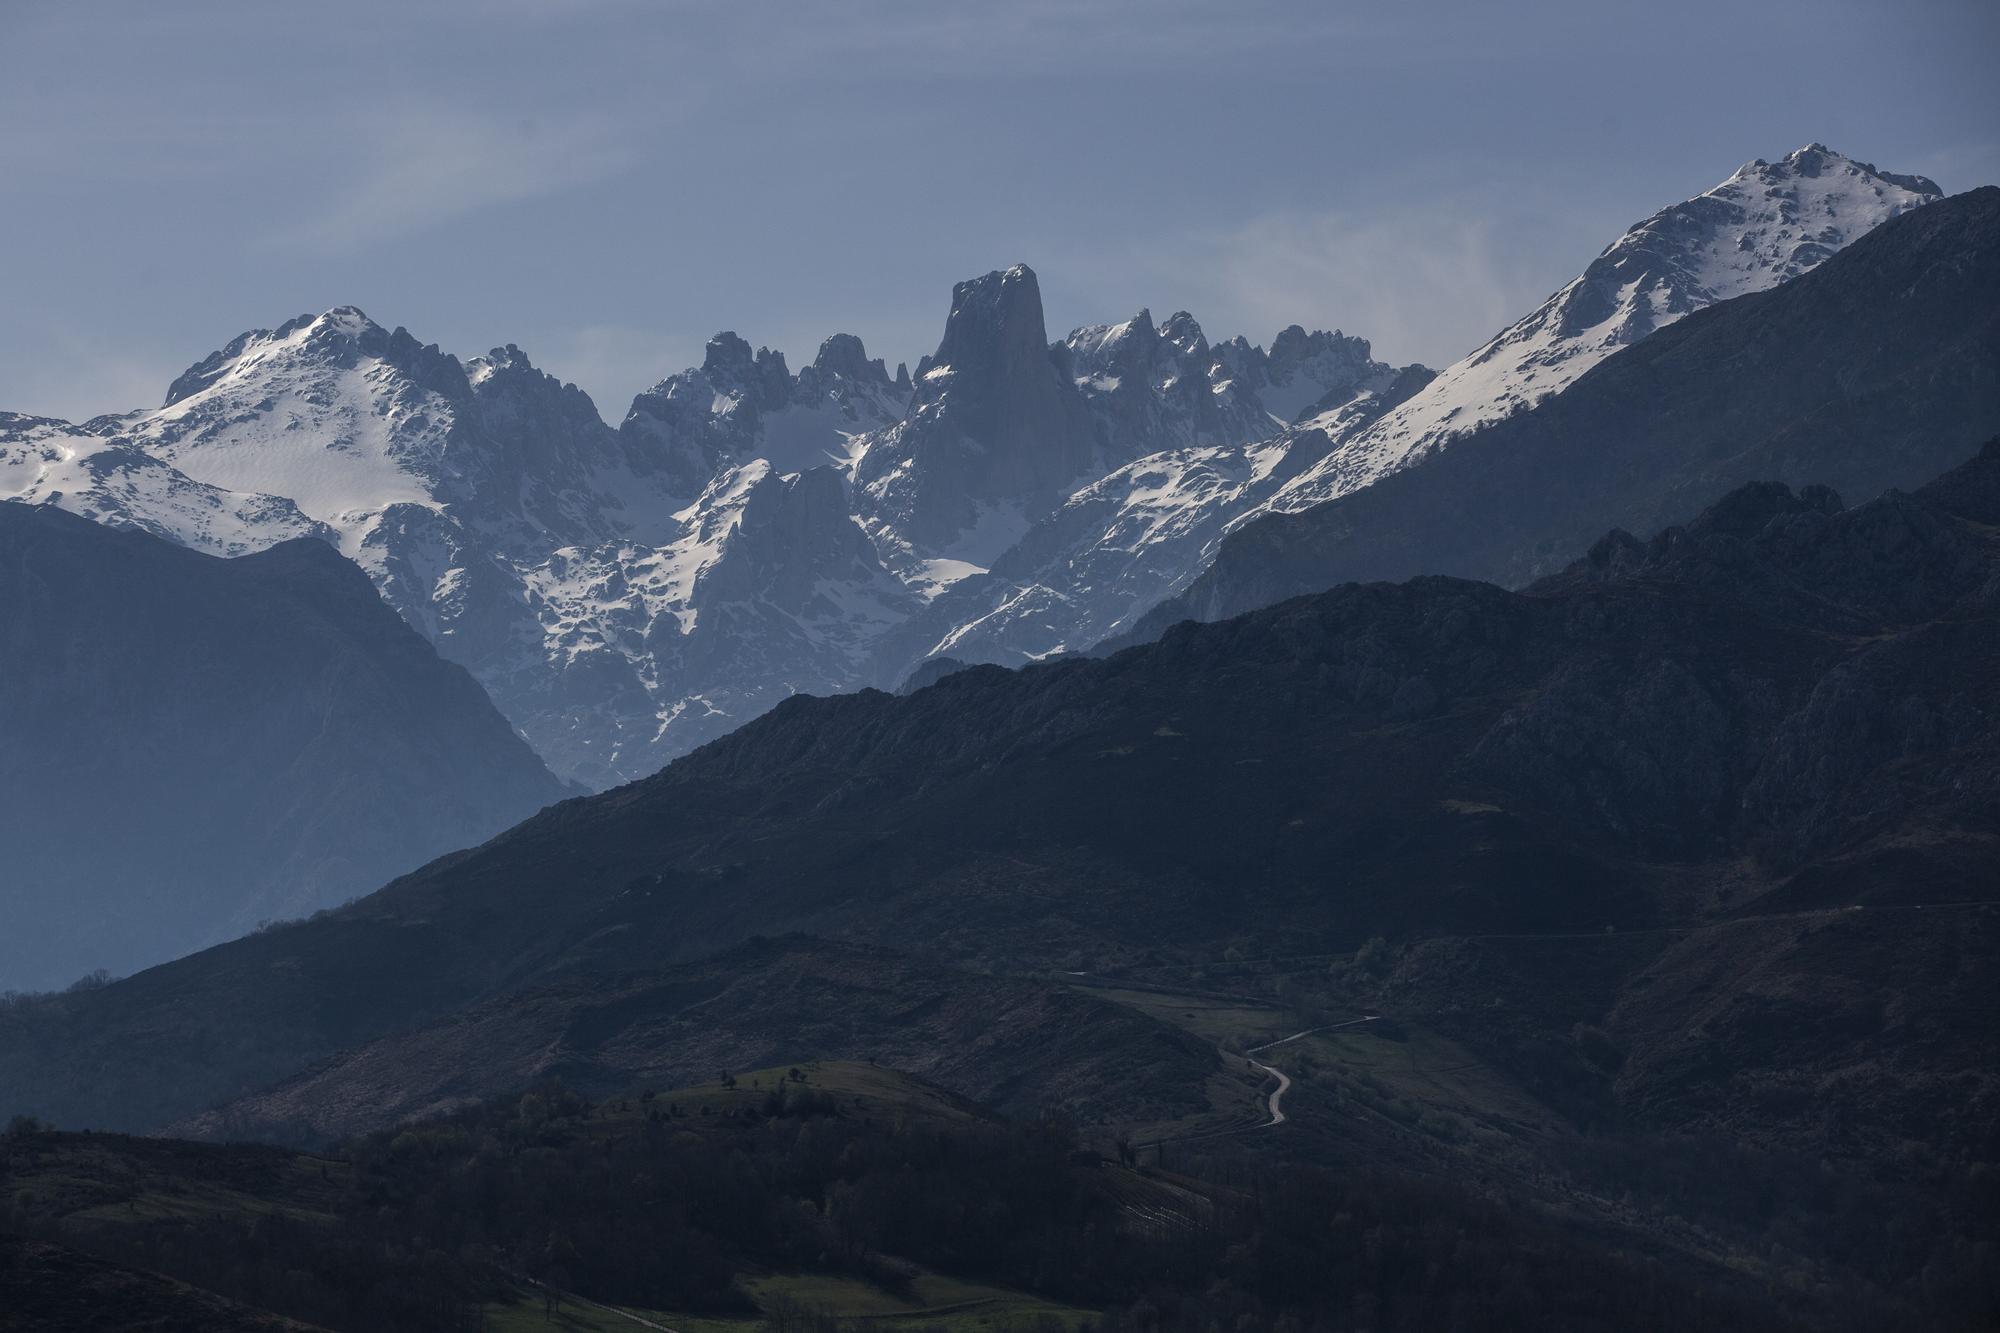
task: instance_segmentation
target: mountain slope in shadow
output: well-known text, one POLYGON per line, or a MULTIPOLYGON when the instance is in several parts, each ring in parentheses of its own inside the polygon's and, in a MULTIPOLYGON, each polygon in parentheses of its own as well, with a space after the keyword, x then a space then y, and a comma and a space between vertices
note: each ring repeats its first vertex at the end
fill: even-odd
POLYGON ((51 507, 0 504, 0 682, 0 832, 9 881, 7 930, 0 932, 0 986, 30 989, 65 983, 97 967, 120 973, 347 900, 449 849, 484 839, 565 793, 464 670, 449 664, 383 604, 361 572, 321 540, 299 539, 238 559, 213 558, 138 532, 115 531, 51 507))
POLYGON ((582 978, 655 972, 773 930, 801 930, 1001 971, 1130 968, 1161 960, 1337 952, 1379 935, 1403 953, 1382 994, 1530 1077, 1560 1086, 1546 1040, 1588 1023, 1628 1044, 1589 1091, 1596 1111, 1666 1128, 1702 1122, 1829 1152, 1863 1148, 1925 1116, 1924 1140, 1965 1146, 1992 1135, 1993 1039, 1984 1022, 2000 929, 1981 913, 1877 912, 1990 897, 2000 794, 2000 444, 1927 487, 1847 510, 1827 491, 1754 486, 1646 543, 1615 533, 1561 575, 1520 593, 1446 577, 1339 588, 1215 625, 1188 625, 1106 660, 964 670, 914 694, 797 699, 641 783, 556 808, 325 918, 215 949, 100 990, 0 1016, 0 1083, 23 1109, 73 1123, 154 1128, 291 1078, 338 1051, 415 1031, 489 1001, 582 978), (1565 940, 1609 931, 1622 947, 1586 968, 1565 940))

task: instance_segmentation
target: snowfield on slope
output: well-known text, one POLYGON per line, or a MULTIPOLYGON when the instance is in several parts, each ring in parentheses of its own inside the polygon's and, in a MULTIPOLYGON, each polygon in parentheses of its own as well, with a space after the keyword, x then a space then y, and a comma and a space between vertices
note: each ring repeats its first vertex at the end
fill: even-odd
POLYGON ((1376 361, 1367 339, 1288 326, 1265 349, 1238 336, 1211 344, 1191 314, 1136 315, 1048 340, 1035 274, 1022 265, 959 284, 936 356, 892 374, 851 335, 833 334, 795 375, 781 354, 725 332, 710 338, 702 365, 664 376, 612 428, 582 391, 540 372, 511 344, 465 363, 346 306, 242 335, 177 378, 161 407, 74 424, 0 413, 0 500, 48 504, 229 556, 305 535, 332 541, 367 573, 388 603, 480 682, 557 774, 597 788, 636 778, 795 693, 894 686, 932 655, 1013 665, 1097 644, 1197 577, 1227 533, 1264 511, 1299 509, 1346 493, 1561 389, 1607 357, 1688 313, 1803 273, 1883 221, 1939 197, 1929 180, 1884 173, 1813 144, 1775 163, 1751 162, 1713 189, 1640 222, 1544 304, 1444 373, 1376 361))

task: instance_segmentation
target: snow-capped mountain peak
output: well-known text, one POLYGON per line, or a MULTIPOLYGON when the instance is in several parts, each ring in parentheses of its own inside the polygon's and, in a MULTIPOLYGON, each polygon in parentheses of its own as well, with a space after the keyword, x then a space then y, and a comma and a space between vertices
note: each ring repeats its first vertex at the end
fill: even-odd
POLYGON ((445 469, 445 446, 471 393, 458 360, 398 329, 391 334, 354 307, 339 307, 317 316, 301 316, 276 328, 243 334, 175 380, 162 408, 123 422, 124 431, 196 481, 237 491, 285 495, 314 519, 345 527, 354 515, 377 512, 397 503, 433 504, 445 469))
POLYGON ((130 442, 61 421, 0 412, 0 500, 55 505, 110 527, 136 529, 215 556, 240 556, 293 537, 310 536, 332 539, 332 531, 304 516, 289 499, 270 495, 246 494, 199 483, 130 442))
POLYGON ((726 331, 709 340, 700 365, 663 377, 612 430, 584 392, 545 373, 511 343, 465 362, 346 305, 237 337, 174 380, 163 406, 77 424, 0 415, 0 499, 49 504, 226 555, 306 534, 329 540, 365 570, 388 603, 480 682, 557 773, 599 786, 636 777, 792 693, 898 682, 928 653, 1013 663, 1098 642, 1188 585, 1233 527, 1270 508, 1298 508, 1366 484, 1455 436, 1553 393, 1620 348, 1702 306, 1786 281, 1893 215, 1937 196, 1930 181, 1884 173, 1813 144, 1776 162, 1751 162, 1711 190, 1641 221, 1538 309, 1443 374, 1377 362, 1366 338, 1291 325, 1262 347, 1238 336, 1213 343, 1187 311, 1084 327, 1049 343, 1037 275, 1023 264, 957 283, 936 353, 893 375, 852 334, 834 333, 795 375, 781 353, 726 331))
POLYGON ((1213 349, 1193 316, 1181 310, 1156 328, 1149 310, 1142 309, 1123 323, 1076 328, 1058 347, 1071 379, 1097 414, 1111 467, 1172 447, 1238 445, 1271 438, 1312 406, 1344 404, 1365 388, 1381 388, 1393 377, 1395 369, 1374 361, 1367 340, 1290 325, 1276 336, 1269 352, 1238 336, 1213 349))
MULTIPOLYGON (((1814 142, 1775 162, 1753 160, 1711 189, 1638 222, 1539 308, 1442 373, 1422 392, 1335 448, 1324 461, 1282 491, 1270 507, 1293 510, 1339 496, 1464 433, 1533 405, 1564 388, 1599 361, 1687 314, 1726 299, 1766 289, 1802 273, 1886 220, 1941 197, 1941 190, 1927 178, 1884 173, 1814 142)), ((1330 414, 1304 423, 1321 429, 1338 426, 1330 414)))
POLYGON ((721 332, 708 341, 702 366, 673 373, 635 398, 620 430, 622 436, 658 465, 680 495, 694 496, 719 469, 763 458, 785 473, 832 465, 847 468, 861 436, 901 420, 910 397, 908 378, 892 382, 880 360, 870 360, 859 337, 837 333, 823 342, 813 362, 792 376, 782 352, 752 346, 735 332, 721 332))

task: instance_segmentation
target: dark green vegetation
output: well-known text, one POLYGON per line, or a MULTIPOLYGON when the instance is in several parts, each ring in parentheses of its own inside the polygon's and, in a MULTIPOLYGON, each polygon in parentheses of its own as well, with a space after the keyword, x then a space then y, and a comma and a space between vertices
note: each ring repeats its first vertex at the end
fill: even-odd
MULTIPOLYGON (((293 1239, 226 1272, 174 1267, 142 1247, 105 1253, 265 1302, 250 1274, 349 1265, 312 1289, 421 1293, 432 1320, 510 1301, 556 1216, 594 1241, 572 1289, 591 1299, 727 1314, 756 1273, 790 1266, 892 1291, 898 1263, 1102 1313, 1107 1327, 1210 1328, 1298 1313, 1304 1326, 1975 1325, 1994 1314, 2000 909, 1993 886, 2000 796, 2000 442, 1930 486, 1846 510, 1824 489, 1751 486, 1646 543, 1616 532, 1565 571, 1518 594, 1449 578, 1342 588, 1101 660, 960 672, 910 695, 798 700, 640 784, 561 807, 349 907, 99 988, 0 1012, 0 1088, 59 1123, 347 1144, 366 1210, 293 1192, 255 1236, 293 1239), (781 1101, 728 1121, 727 1150, 627 1107, 623 1088, 671 1085, 748 1060, 798 1065, 825 1056, 876 1057, 1018 1116, 1003 1124, 949 1100, 916 1140, 891 1117, 781 1101), (552 1075, 583 1091, 551 1138, 516 1134, 521 1104, 465 1105, 552 1075), (837 1187, 898 1200, 860 1246, 823 1248, 837 1187), (1088 1148, 1171 1176, 1080 1165, 1041 1111, 1080 1125, 1088 1148), (1269 1085, 1244 1052, 1292 1076, 1283 1126, 1256 1128, 1269 1085), (634 1198, 619 1191, 698 1164, 722 1174, 634 1198), (752 1220, 744 1231, 684 1208, 723 1195, 752 1220), (445 1121, 390 1131, 400 1116, 440 1112, 445 1121)), ((80 1243, 76 1210, 33 1205, 14 1223, 80 1243)), ((301 1299, 269 1308, 350 1327, 390 1317, 301 1299)), ((203 1233, 200 1255, 236 1254, 226 1233, 203 1233)))
POLYGON ((360 895, 402 868, 488 836, 564 793, 462 668, 449 664, 381 602, 366 578, 325 543, 303 538, 242 559, 219 560, 137 532, 115 531, 47 506, 0 505, 0 846, 5 848, 7 928, 0 932, 0 989, 32 989, 66 983, 101 967, 119 973, 360 895))
MULTIPOLYGON (((1446 578, 1338 589, 1101 661, 965 671, 903 699, 876 694, 794 702, 643 783, 552 809, 484 846, 443 860, 342 911, 212 950, 105 988, 0 1015, 0 1080, 17 1108, 71 1124, 154 1129, 305 1073, 339 1051, 456 1024, 542 989, 614 988, 776 927, 906 946, 962 971, 1135 970, 1154 964, 1350 951, 1378 934, 1399 947, 1396 1002, 1518 1063, 1574 1116, 1676 1129, 1696 1124, 1815 1151, 1871 1151, 1909 1139, 1991 1161, 1995 1121, 1988 1027, 1995 922, 1979 912, 1878 911, 1991 897, 2000 670, 1993 601, 2000 450, 1929 487, 1841 512, 1826 495, 1753 487, 1649 545, 1613 538, 1570 572, 1522 595, 1446 578), (1566 1035, 1579 1023, 1610 1033, 1621 1060, 1586 1060, 1566 1035), (1476 936, 1601 934, 1609 927, 1630 938, 1591 946, 1476 936), (1865 904, 1873 914, 1785 917, 1865 904)), ((583 1048, 622 1021, 614 1011, 572 1038, 583 1048)), ((1081 1096, 1069 1108, 1087 1119, 1117 1115, 1081 1096)), ((671 995, 638 1008, 671 1014, 671 995)))
POLYGON ((1517 592, 1446 577, 1338 588, 1097 660, 960 671, 910 694, 796 700, 639 784, 560 806, 351 905, 98 988, 0 1009, 0 1107, 79 1126, 343 1145, 325 1169, 285 1151, 28 1135, 10 1148, 12 1224, 296 1316, 342 1327, 446 1326, 518 1301, 551 1253, 580 1297, 745 1319, 756 1283, 784 1271, 922 1311, 910 1266, 1128 1328, 1543 1326, 1976 1327, 2000 1313, 1992 1232, 2000 1151, 2000 726, 2000 441, 1934 483, 1847 509, 1825 488, 1753 484, 1646 542, 1616 531, 1563 571, 1517 592), (784 1068, 838 1055, 920 1071, 945 1090, 734 1087, 644 1102, 628 1094, 756 1061, 784 1068), (195 1163, 158 1171, 234 1197, 192 1209, 144 1183, 178 1153, 195 1163), (1270 1085, 1246 1056, 1287 1071, 1284 1124, 1257 1127, 1270 1085), (484 1101, 555 1076, 575 1090, 484 1101))
POLYGON ((431 1025, 380 1038, 285 1081, 172 1127, 198 1136, 276 1136, 295 1143, 321 1142, 511 1091, 554 1076, 586 1095, 605 1096, 644 1082, 660 1087, 686 1083, 719 1068, 817 1058, 866 1058, 931 1078, 1004 1113, 1032 1116, 1049 1107, 1121 1122, 1174 1122, 1207 1110, 1206 1084, 1226 1077, 1214 1045, 1091 993, 938 967, 890 951, 796 937, 751 942, 702 961, 643 974, 565 973, 560 980, 512 991, 431 1025))
POLYGON ((73 1330, 115 1328, 153 1333, 311 1333, 310 1326, 263 1312, 149 1271, 134 1270, 60 1245, 0 1234, 0 1321, 15 1333, 69 1333, 73 1330))
POLYGON ((1755 1298, 1758 1286, 1718 1268, 1697 1284, 1630 1241, 1376 1171, 1332 1173, 1178 1154, 1171 1170, 1123 1167, 1080 1152, 1065 1124, 1003 1122, 931 1087, 867 1066, 808 1067, 733 1076, 723 1084, 588 1102, 556 1085, 345 1145, 338 1157, 97 1135, 17 1133, 0 1142, 7 1225, 333 1328, 378 1330, 545 1326, 547 1283, 571 1312, 595 1314, 578 1296, 680 1327, 689 1315, 737 1327, 808 1327, 816 1304, 910 1310, 919 1292, 960 1298, 874 1327, 1423 1329, 1496 1326, 1622 1329, 1656 1322, 1723 1329, 1787 1326, 1755 1298))
POLYGON ((1537 409, 1484 428, 1410 468, 1330 503, 1250 523, 1224 541, 1213 565, 1187 591, 1148 614, 1131 639, 1144 642, 1181 619, 1218 620, 1346 581, 1449 574, 1516 585, 1556 570, 1607 528, 1647 533, 1692 513, 1733 487, 1764 480, 1826 484, 1855 499, 1926 483, 2000 429, 2000 189, 1986 186, 1887 222, 1799 280, 1702 310, 1617 354, 1537 409))

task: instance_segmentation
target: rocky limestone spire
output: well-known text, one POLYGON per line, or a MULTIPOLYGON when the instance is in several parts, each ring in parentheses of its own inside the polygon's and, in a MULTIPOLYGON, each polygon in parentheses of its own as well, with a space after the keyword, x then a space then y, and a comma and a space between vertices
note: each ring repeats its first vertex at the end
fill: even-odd
POLYGON ((920 364, 910 415, 865 456, 858 474, 882 514, 894 514, 899 529, 918 549, 945 550, 976 523, 981 506, 1007 506, 1026 514, 1046 511, 1091 464, 1096 447, 1088 408, 1049 350, 1038 282, 1031 268, 1018 265, 955 285, 945 331, 935 354, 920 364))
POLYGON ((734 332, 722 331, 711 337, 706 345, 702 372, 714 387, 725 392, 740 392, 748 404, 761 409, 782 405, 789 397, 793 381, 782 352, 759 346, 753 354, 750 344, 734 332))
POLYGON ((1188 311, 1175 311, 1159 328, 1160 338, 1180 350, 1182 354, 1194 360, 1207 361, 1211 354, 1208 342, 1199 324, 1188 311))
POLYGON ((868 358, 862 341, 857 335, 836 333, 823 340, 810 367, 824 376, 837 376, 851 380, 886 384, 890 383, 883 360, 868 358))

